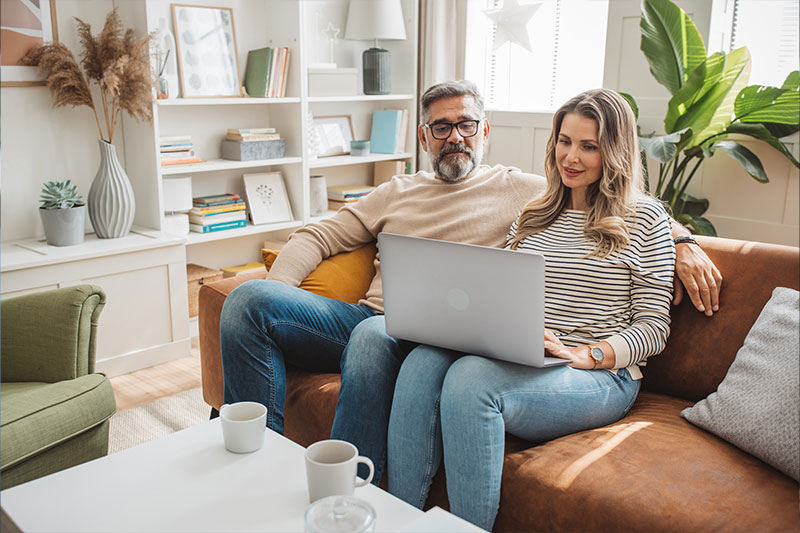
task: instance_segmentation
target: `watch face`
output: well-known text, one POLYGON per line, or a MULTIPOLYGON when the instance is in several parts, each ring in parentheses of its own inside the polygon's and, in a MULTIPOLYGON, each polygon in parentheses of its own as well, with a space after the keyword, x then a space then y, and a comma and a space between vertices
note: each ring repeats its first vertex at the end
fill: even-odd
POLYGON ((599 362, 603 360, 604 358, 604 353, 601 348, 597 347, 593 347, 591 350, 591 354, 592 358, 599 362))

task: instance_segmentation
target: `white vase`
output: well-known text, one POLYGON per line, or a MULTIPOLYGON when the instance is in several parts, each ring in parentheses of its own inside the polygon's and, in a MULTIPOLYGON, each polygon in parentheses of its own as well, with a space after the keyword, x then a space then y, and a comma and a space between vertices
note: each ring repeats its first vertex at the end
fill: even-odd
POLYGON ((99 169, 93 181, 89 192, 87 205, 91 222, 96 234, 100 238, 118 238, 126 235, 132 225, 135 212, 135 200, 131 184, 117 157, 114 145, 100 139, 99 143, 101 156, 99 169))
POLYGON ((327 189, 325 176, 319 175, 312 175, 310 178, 310 216, 315 217, 321 216, 325 214, 328 208, 327 199, 327 189))

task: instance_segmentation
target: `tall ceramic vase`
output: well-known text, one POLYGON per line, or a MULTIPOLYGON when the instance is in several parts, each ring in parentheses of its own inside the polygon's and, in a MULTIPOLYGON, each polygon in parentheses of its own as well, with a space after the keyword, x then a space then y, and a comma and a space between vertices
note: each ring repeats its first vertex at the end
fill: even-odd
POLYGON ((117 157, 114 145, 103 140, 99 140, 101 158, 99 169, 92 183, 88 197, 88 207, 91 223, 96 233, 99 238, 118 238, 127 234, 132 226, 135 212, 135 200, 131 184, 117 157))

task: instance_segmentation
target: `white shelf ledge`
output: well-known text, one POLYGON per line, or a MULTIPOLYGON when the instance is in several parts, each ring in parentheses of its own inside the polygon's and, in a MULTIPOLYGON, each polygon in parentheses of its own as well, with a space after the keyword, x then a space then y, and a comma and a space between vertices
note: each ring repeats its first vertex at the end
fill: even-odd
POLYGON ((277 104, 292 104, 300 102, 300 98, 295 97, 273 98, 241 97, 223 97, 219 98, 184 98, 156 100, 157 104, 162 107, 179 106, 197 106, 220 105, 254 105, 277 104))
POLYGON ((379 161, 385 161, 407 159, 413 157, 413 154, 406 152, 393 154, 371 154, 367 156, 349 156, 351 155, 342 156, 322 157, 312 160, 309 164, 309 168, 322 168, 362 164, 379 161))
POLYGON ((186 240, 187 246, 240 237, 249 235, 253 235, 288 229, 297 228, 303 225, 302 221, 296 220, 290 221, 257 225, 249 224, 245 227, 206 233, 201 233, 191 232, 187 235, 186 240))
POLYGON ((251 168, 278 165, 298 164, 302 162, 301 157, 286 157, 282 158, 262 160, 241 161, 218 159, 211 159, 202 163, 198 163, 161 167, 161 175, 170 175, 194 173, 219 171, 221 170, 251 168))
POLYGON ((186 237, 166 234, 152 229, 134 226, 128 235, 114 239, 100 239, 93 233, 85 235, 85 239, 83 243, 77 245, 61 247, 51 246, 46 243, 45 239, 30 239, 3 243, 0 256, 2 260, 0 271, 8 272, 26 268, 43 266, 138 251, 182 244, 186 241, 186 237))
POLYGON ((414 96, 410 94, 387 94, 385 95, 363 95, 341 96, 310 96, 308 100, 312 103, 335 102, 358 102, 381 101, 390 101, 413 100, 414 96))

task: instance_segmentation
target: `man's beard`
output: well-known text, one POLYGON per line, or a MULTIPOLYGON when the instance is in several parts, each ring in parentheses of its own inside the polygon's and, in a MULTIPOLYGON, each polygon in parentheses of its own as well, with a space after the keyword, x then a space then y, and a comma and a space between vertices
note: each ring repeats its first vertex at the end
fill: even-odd
POLYGON ((451 182, 457 182, 464 179, 479 165, 482 158, 483 147, 480 145, 477 151, 472 150, 464 144, 446 143, 442 148, 437 156, 433 156, 429 155, 435 174, 444 181, 451 182), (459 156, 451 157, 446 156, 452 153, 463 153, 467 155, 467 158, 459 156))

